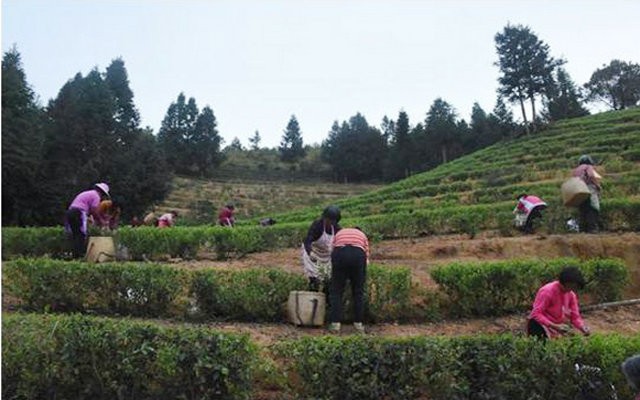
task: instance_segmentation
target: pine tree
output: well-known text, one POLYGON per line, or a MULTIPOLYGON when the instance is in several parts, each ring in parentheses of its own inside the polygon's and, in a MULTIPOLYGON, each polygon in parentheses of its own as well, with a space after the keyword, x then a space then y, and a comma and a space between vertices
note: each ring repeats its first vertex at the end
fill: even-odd
POLYGON ((520 25, 515 26, 507 25, 501 33, 496 34, 495 39, 499 60, 496 64, 500 69, 502 74, 498 79, 500 86, 498 90, 500 95, 513 102, 519 102, 525 126, 528 132, 528 123, 524 105, 524 101, 528 99, 531 103, 532 121, 536 119, 535 97, 539 95, 545 95, 552 79, 552 73, 555 68, 563 64, 564 60, 556 60, 549 55, 549 46, 539 39, 528 27, 520 25))
POLYGON ((192 149, 191 153, 192 161, 201 175, 205 174, 221 162, 221 155, 220 151, 221 139, 216 128, 217 124, 216 119, 211 108, 206 106, 198 116, 195 124, 193 133, 189 140, 188 146, 192 149))
POLYGON ((258 130, 256 130, 254 134, 250 139, 249 137, 249 141, 251 144, 251 149, 252 151, 256 151, 260 149, 261 137, 258 130))
POLYGON ((2 62, 2 225, 20 225, 33 224, 39 220, 37 213, 39 207, 37 201, 39 197, 37 173, 41 166, 44 137, 42 130, 42 112, 36 102, 35 95, 27 82, 20 55, 15 47, 4 54, 2 62))
POLYGON ((548 116, 550 120, 557 120, 584 116, 590 113, 583 107, 578 90, 567 72, 562 68, 558 68, 556 75, 556 81, 550 91, 550 95, 547 104, 548 116))
POLYGON ((279 147, 280 157, 282 161, 292 163, 297 161, 305 156, 305 152, 300 127, 295 115, 292 115, 285 130, 279 147))

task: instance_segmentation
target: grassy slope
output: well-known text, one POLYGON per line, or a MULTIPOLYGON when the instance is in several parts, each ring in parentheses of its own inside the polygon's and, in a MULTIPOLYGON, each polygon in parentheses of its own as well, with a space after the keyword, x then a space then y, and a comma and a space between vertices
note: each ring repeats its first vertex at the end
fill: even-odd
POLYGON ((238 218, 241 220, 254 217, 265 216, 311 206, 321 206, 334 200, 360 194, 380 187, 380 185, 362 184, 302 183, 228 180, 224 181, 217 181, 176 177, 172 183, 173 188, 166 200, 156 208, 160 211, 177 210, 184 216, 182 224, 186 222, 205 224, 213 221, 219 207, 223 206, 226 202, 231 201, 236 205, 238 218))
MULTIPOLYGON (((598 163, 597 169, 604 177, 604 199, 636 199, 640 192, 640 107, 629 110, 603 113, 583 118, 562 121, 537 134, 496 144, 428 171, 364 194, 343 199, 337 202, 343 209, 343 216, 355 218, 438 209, 457 208, 461 206, 492 205, 504 203, 504 207, 514 207, 517 193, 525 192, 541 196, 553 205, 559 205, 559 187, 576 165, 578 157, 585 153, 591 154, 598 163)), ((311 216, 319 213, 320 207, 297 210, 275 217, 282 221, 295 222, 308 221, 311 216)))

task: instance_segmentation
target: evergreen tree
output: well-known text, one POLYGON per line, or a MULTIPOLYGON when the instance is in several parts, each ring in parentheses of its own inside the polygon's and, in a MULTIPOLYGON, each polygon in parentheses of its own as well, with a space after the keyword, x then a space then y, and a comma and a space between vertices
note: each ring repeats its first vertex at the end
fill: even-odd
POLYGON ((140 120, 139 113, 133 102, 134 95, 129 86, 128 76, 124 62, 121 58, 117 58, 106 68, 105 81, 114 96, 116 104, 116 109, 115 120, 122 130, 126 130, 132 132, 139 128, 140 120))
POLYGON ((282 161, 292 163, 297 161, 305 156, 305 152, 299 124, 294 114, 292 115, 284 132, 279 148, 280 156, 282 161))
POLYGON ((164 118, 158 136, 159 142, 165 154, 166 159, 172 170, 181 173, 190 173, 190 168, 192 164, 190 147, 189 143, 194 131, 196 122, 199 112, 194 98, 189 98, 188 102, 183 93, 180 93, 176 102, 170 105, 164 118))
POLYGON ((387 166, 385 170, 385 176, 391 180, 395 180, 411 176, 413 159, 413 144, 410 135, 409 117, 405 111, 401 111, 398 116, 397 123, 392 120, 388 120, 388 126, 395 128, 392 132, 390 140, 391 142, 387 166))
POLYGON ((258 130, 256 130, 254 134, 250 139, 249 137, 249 141, 251 144, 251 150, 256 151, 260 149, 261 137, 258 130))
POLYGON ((558 68, 556 79, 550 93, 549 99, 547 104, 548 116, 550 120, 557 120, 584 116, 590 113, 585 109, 581 103, 579 92, 569 75, 563 68, 558 68))
POLYGON ((556 67, 562 65, 565 61, 553 59, 549 54, 549 46, 539 39, 528 27, 520 25, 515 26, 507 25, 501 33, 496 34, 495 39, 499 60, 496 64, 500 69, 502 74, 498 79, 500 86, 498 90, 500 95, 513 102, 519 102, 525 126, 528 132, 528 123, 524 105, 524 101, 528 99, 531 103, 532 121, 536 120, 535 96, 540 95, 545 95, 552 79, 552 73, 556 67))
POLYGON ((26 225, 38 222, 37 212, 39 195, 37 173, 41 166, 44 137, 42 130, 42 112, 36 103, 35 94, 28 85, 21 61, 21 57, 15 46, 4 54, 2 62, 2 225, 26 225))
POLYGON ((124 64, 121 60, 115 60, 105 78, 94 68, 85 78, 79 73, 61 89, 56 99, 50 102, 48 109, 50 124, 47 135, 42 191, 43 196, 48 202, 42 211, 51 223, 59 222, 64 211, 75 194, 92 186, 95 182, 104 181, 111 185, 113 196, 123 204, 125 216, 143 212, 149 205, 162 199, 169 188, 170 176, 162 154, 153 135, 140 129, 131 91, 128 86, 124 64))
POLYGON ((497 127, 497 131, 499 131, 501 139, 514 135, 517 125, 514 120, 512 111, 507 108, 501 96, 499 96, 496 101, 496 104, 492 112, 489 117, 492 127, 497 127))
POLYGON ((211 108, 206 106, 198 116, 192 133, 189 138, 187 143, 191 157, 190 160, 195 166, 199 174, 204 175, 214 167, 219 165, 222 159, 220 151, 221 139, 216 129, 217 123, 213 112, 211 108))
POLYGON ((615 110, 620 110, 640 104, 640 65, 630 62, 629 63, 618 60, 612 60, 609 65, 596 70, 592 75, 588 83, 584 84, 588 94, 588 100, 593 101, 600 101, 605 103, 615 110))
POLYGON ((465 147, 469 151, 485 147, 494 142, 494 134, 490 122, 489 117, 477 102, 473 104, 470 123, 470 135, 469 140, 465 147))
POLYGON ((450 160, 456 143, 459 139, 459 131, 456 122, 456 113, 452 106, 440 98, 437 98, 434 102, 429 111, 425 123, 425 130, 429 141, 433 143, 435 147, 439 149, 441 157, 441 162, 445 163, 450 160))
POLYGON ((347 182, 354 181, 380 180, 382 176, 383 161, 386 157, 387 146, 384 137, 380 131, 374 127, 369 126, 364 116, 359 113, 340 125, 335 121, 329 136, 322 144, 322 157, 332 168, 336 180, 347 182))
POLYGON ((229 149, 237 151, 244 151, 244 148, 241 143, 238 137, 234 137, 230 145, 229 144, 229 149))

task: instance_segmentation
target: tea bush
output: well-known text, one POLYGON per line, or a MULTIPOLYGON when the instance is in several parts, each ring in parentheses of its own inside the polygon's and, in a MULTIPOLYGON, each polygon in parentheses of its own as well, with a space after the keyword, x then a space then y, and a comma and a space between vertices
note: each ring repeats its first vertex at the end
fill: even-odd
POLYGON ((76 315, 66 316, 11 314, 2 317, 2 397, 8 399, 168 399, 248 399, 252 385, 252 369, 257 359, 257 351, 246 335, 219 332, 203 327, 169 327, 123 319, 117 320, 76 315))
POLYGON ((363 337, 312 337, 276 344, 272 351, 289 373, 290 390, 302 398, 331 399, 405 399, 409 398, 450 399, 572 399, 578 392, 579 379, 574 370, 574 362, 601 368, 607 381, 615 384, 621 398, 630 398, 631 394, 619 367, 624 359, 636 353, 640 345, 640 334, 629 337, 616 335, 604 336, 596 335, 586 340, 580 337, 556 340, 545 343, 534 339, 516 337, 509 335, 450 338, 441 337, 385 338, 363 337))
MULTIPOLYGON (((6 291, 19 300, 23 308, 33 311, 89 312, 110 315, 125 315, 185 319, 211 320, 280 321, 286 319, 285 305, 291 290, 306 290, 308 281, 301 275, 270 268, 259 268, 239 270, 225 270, 213 269, 194 271, 157 264, 145 263, 115 263, 93 264, 46 259, 21 259, 5 262, 3 266, 3 286, 6 291)), ((371 265, 368 270, 366 291, 369 317, 375 320, 400 320, 417 313, 410 308, 411 275, 408 268, 400 267, 393 268, 371 265)))
POLYGON ((555 279, 563 266, 575 266, 581 270, 587 282, 585 292, 591 300, 597 302, 618 300, 621 296, 623 288, 628 281, 628 272, 623 262, 616 259, 599 259, 584 261, 570 258, 548 260, 514 260, 495 262, 463 263, 455 263, 434 268, 431 272, 431 276, 448 296, 451 304, 450 312, 454 315, 470 316, 497 315, 526 309, 530 307, 537 291, 542 285, 555 279))

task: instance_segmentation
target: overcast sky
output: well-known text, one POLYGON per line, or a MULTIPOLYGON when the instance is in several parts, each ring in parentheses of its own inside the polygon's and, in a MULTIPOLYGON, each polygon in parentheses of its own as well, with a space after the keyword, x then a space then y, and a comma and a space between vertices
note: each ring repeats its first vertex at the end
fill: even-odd
POLYGON ((256 130, 260 131, 263 146, 277 146, 292 113, 298 118, 305 144, 318 143, 325 139, 334 120, 344 121, 360 111, 371 125, 379 126, 384 115, 396 120, 400 110, 407 111, 412 126, 424 120, 431 103, 440 96, 468 121, 473 103, 478 102, 487 113, 495 106, 498 71, 493 36, 508 23, 528 25, 550 47, 552 55, 568 60, 565 67, 576 84, 586 83, 594 70, 616 58, 640 63, 640 1, 631 0, 441 1, 312 1, 98 0, 2 0, 2 52, 16 45, 21 55, 27 79, 43 105, 58 94, 61 87, 79 71, 84 75, 96 66, 102 73, 114 58, 123 58, 143 126, 150 126, 157 133, 168 107, 182 91, 188 97, 194 97, 200 109, 209 104, 217 118, 219 131, 228 145, 235 136, 246 146, 256 130))

